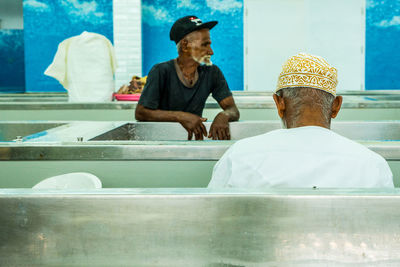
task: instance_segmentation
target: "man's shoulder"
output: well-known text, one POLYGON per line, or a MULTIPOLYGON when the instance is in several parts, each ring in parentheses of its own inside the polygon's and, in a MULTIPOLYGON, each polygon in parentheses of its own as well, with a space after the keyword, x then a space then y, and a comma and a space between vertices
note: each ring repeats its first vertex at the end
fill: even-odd
POLYGON ((263 145, 267 145, 270 143, 274 143, 275 137, 278 133, 278 135, 285 131, 284 129, 277 129, 263 134, 250 137, 239 140, 233 145, 233 151, 239 151, 237 152, 242 153, 245 151, 249 151, 249 152, 258 150, 262 150, 265 151, 265 146, 263 145))
POLYGON ((152 70, 169 70, 174 66, 173 64, 173 60, 174 59, 162 62, 155 64, 152 68, 152 70))
POLYGON ((202 65, 199 66, 199 71, 203 72, 204 73, 215 75, 215 74, 222 73, 221 69, 216 65, 214 64, 210 66, 202 65))
POLYGON ((330 130, 332 138, 332 146, 336 149, 341 151, 345 155, 353 155, 354 159, 362 160, 368 162, 385 162, 385 160, 382 156, 375 152, 369 149, 364 145, 354 140, 352 140, 344 136, 334 132, 330 130))

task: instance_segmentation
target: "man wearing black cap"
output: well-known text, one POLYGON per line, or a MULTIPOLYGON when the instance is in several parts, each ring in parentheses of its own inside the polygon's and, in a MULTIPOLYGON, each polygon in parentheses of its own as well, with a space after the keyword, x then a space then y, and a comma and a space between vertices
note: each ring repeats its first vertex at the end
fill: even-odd
POLYGON ((239 117, 239 112, 234 102, 232 94, 220 69, 211 62, 212 51, 211 46, 210 31, 218 22, 212 21, 204 23, 195 16, 186 16, 176 21, 173 25, 170 32, 170 39, 176 42, 179 56, 175 59, 154 65, 147 77, 147 81, 136 109, 135 116, 138 121, 168 121, 179 122, 188 132, 188 139, 191 140, 194 134, 196 140, 203 140, 203 136, 207 136, 207 131, 203 123, 208 119, 201 117, 207 99, 210 93, 223 109, 215 118, 210 128, 208 138, 223 140, 230 140, 229 121, 237 121, 239 117))

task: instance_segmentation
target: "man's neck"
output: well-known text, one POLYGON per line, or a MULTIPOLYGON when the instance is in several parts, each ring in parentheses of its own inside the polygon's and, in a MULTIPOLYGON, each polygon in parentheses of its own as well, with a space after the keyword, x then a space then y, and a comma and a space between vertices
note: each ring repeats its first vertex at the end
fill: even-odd
POLYGON ((184 75, 185 77, 190 76, 194 76, 195 73, 199 65, 199 63, 195 61, 192 57, 181 55, 179 55, 177 59, 177 62, 180 69, 184 75))
POLYGON ((286 126, 289 130, 289 128, 294 128, 308 126, 316 126, 323 127, 329 129, 330 129, 330 122, 326 122, 324 118, 322 118, 320 114, 315 111, 317 110, 303 110, 302 115, 295 121, 290 120, 292 119, 286 120, 286 126))
MULTIPOLYGON (((195 85, 199 77, 197 69, 198 65, 193 71, 193 66, 189 67, 185 69, 184 66, 179 66, 179 56, 178 58, 174 60, 174 63, 176 71, 180 81, 186 86, 186 87, 191 88, 195 85)), ((192 63, 188 62, 187 65, 191 64, 192 63)))
POLYGON ((330 129, 330 125, 329 125, 322 123, 317 122, 313 123, 309 123, 297 122, 299 123, 291 124, 289 125, 288 123, 287 127, 288 129, 293 128, 303 127, 308 126, 317 126, 322 127, 328 129, 330 129))

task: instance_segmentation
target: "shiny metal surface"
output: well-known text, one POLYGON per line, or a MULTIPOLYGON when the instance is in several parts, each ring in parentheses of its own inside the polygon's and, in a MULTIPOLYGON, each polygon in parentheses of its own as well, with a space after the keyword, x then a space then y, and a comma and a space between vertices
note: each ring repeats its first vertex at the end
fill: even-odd
POLYGON ((41 122, 27 121, 22 122, 0 122, 0 142, 11 141, 17 138, 17 136, 23 137, 31 135, 37 133, 35 134, 41 135, 39 134, 45 135, 47 130, 53 128, 66 124, 67 123, 61 122, 47 122, 43 121, 41 122))
MULTIPOLYGON (((400 90, 396 89, 391 89, 393 90, 375 90, 355 91, 347 91, 339 92, 338 95, 347 96, 372 96, 379 95, 396 96, 400 95, 400 90)), ((269 96, 273 94, 273 92, 272 91, 268 92, 264 91, 233 91, 233 95, 236 96, 269 96)))
POLYGON ((0 102, 52 102, 56 101, 59 102, 64 102, 68 101, 68 98, 67 93, 4 93, 0 94, 0 102))
POLYGON ((400 266, 400 236, 399 232, 400 210, 400 191, 396 190, 378 192, 305 190, 278 190, 254 193, 231 191, 219 192, 203 190, 102 190, 91 192, 34 192, 30 190, 0 190, 0 265, 7 266, 221 266, 400 266))
MULTIPOLYGON (((41 133, 23 137, 22 141, 0 143, 0 160, 145 160, 218 160, 232 143, 236 140, 260 134, 280 128, 280 121, 245 121, 243 122, 235 122, 230 124, 232 141, 216 141, 212 140, 196 141, 186 141, 187 135, 185 130, 179 123, 135 122, 70 122, 66 124, 41 133)), ((400 121, 354 122, 339 121, 332 124, 333 130, 351 139, 358 140, 362 144, 381 155, 388 160, 400 160, 400 121)), ((207 122, 205 127, 209 128, 211 123, 207 122)))
POLYGON ((82 137, 82 141, 87 140, 96 136, 100 133, 109 131, 126 123, 127 122, 101 122, 85 121, 81 122, 69 121, 0 121, 0 141, 4 142, 9 141, 15 141, 16 136, 20 136, 22 142, 38 142, 42 141, 51 142, 61 142, 76 141, 82 137))
MULTIPOLYGON (((27 143, 6 145, 0 143, 0 161, 17 160, 103 160, 146 160, 169 161, 177 160, 188 161, 217 161, 234 141, 210 141, 206 142, 196 141, 131 141, 127 142, 121 141, 101 141, 99 142, 81 142, 57 144, 46 143, 28 144, 27 143)), ((384 157, 387 161, 400 161, 400 142, 376 142, 360 141, 361 144, 384 157)))
MULTIPOLYGON (((67 93, 58 93, 54 92, 52 93, 49 92, 45 93, 0 93, 0 102, 15 101, 23 102, 36 101, 67 101, 68 97, 67 93)), ((400 95, 400 90, 394 89, 396 90, 376 90, 354 91, 346 91, 338 93, 344 96, 375 96, 379 95, 388 96, 396 96, 400 95)), ((270 96, 274 93, 271 90, 270 92, 264 91, 232 91, 233 96, 237 97, 242 96, 270 96)))
MULTIPOLYGON (((73 142, 78 140, 87 141, 117 141, 121 140, 138 141, 185 141, 187 138, 187 131, 178 123, 159 122, 99 121, 75 121, 53 122, 15 121, 17 122, 0 122, 0 129, 6 138, 2 141, 9 141, 13 140, 18 136, 22 136, 24 142, 73 142), (46 129, 46 131, 35 133, 42 129, 46 129)), ((348 138, 355 140, 360 140, 393 141, 400 140, 400 121, 332 121, 332 130, 348 138)), ((230 123, 231 136, 232 140, 237 140, 261 134, 281 128, 281 121, 240 121, 230 123)), ((205 122, 205 125, 208 131, 212 122, 205 122)))
MULTIPOLYGON (((127 123, 115 129, 90 139, 90 141, 113 140, 127 140, 150 141, 183 141, 187 140, 187 131, 178 123, 156 122, 130 122, 132 123, 127 123)), ((266 122, 258 121, 248 122, 245 121, 241 122, 234 122, 230 123, 231 140, 236 140, 265 133, 277 129, 281 129, 281 123, 278 121, 270 121, 266 122)), ((203 124, 206 126, 208 132, 212 122, 207 122, 203 124)))
MULTIPOLYGON (((7 95, 0 95, 0 110, 83 110, 105 110, 109 109, 114 110, 135 109, 138 102, 125 101, 120 101, 101 103, 71 103, 67 102, 67 94, 30 94, 26 95, 22 94, 9 94, 7 95)), ((360 109, 369 108, 400 108, 400 94, 396 91, 366 91, 356 92, 347 92, 343 94, 344 98, 342 109, 353 108, 360 109)), ((239 109, 275 109, 275 105, 271 96, 272 92, 234 92, 235 101, 239 109)), ((218 104, 213 98, 209 97, 204 108, 208 109, 219 108, 218 104)))
MULTIPOLYGON (((89 140, 132 140, 155 141, 164 141, 187 140, 187 131, 178 123, 152 122, 130 122, 89 140)), ((340 121, 332 123, 332 130, 348 138, 355 140, 400 140, 400 121, 340 121)), ((237 140, 262 134, 282 127, 280 121, 242 121, 230 123, 231 140, 237 140)), ((208 131, 212 122, 206 122, 205 125, 208 131)))
MULTIPOLYGON (((99 103, 78 103, 56 102, 49 103, 47 102, 33 102, 31 103, 0 103, 0 110, 91 110, 95 110, 112 109, 110 110, 130 109, 135 110, 137 103, 135 102, 121 102, 99 103)), ((343 109, 352 108, 363 109, 368 108, 372 109, 376 108, 379 109, 386 108, 391 109, 396 108, 400 108, 400 101, 386 101, 364 100, 366 101, 349 102, 345 102, 341 105, 343 109)), ((270 97, 253 97, 250 99, 235 99, 236 104, 239 109, 276 109, 275 105, 270 97)), ((205 104, 205 109, 219 108, 219 104, 212 100, 211 100, 205 104)))

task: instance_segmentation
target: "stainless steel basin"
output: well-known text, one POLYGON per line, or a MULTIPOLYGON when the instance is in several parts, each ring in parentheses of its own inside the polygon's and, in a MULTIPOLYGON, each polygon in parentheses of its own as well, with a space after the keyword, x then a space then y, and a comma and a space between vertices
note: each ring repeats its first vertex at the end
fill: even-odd
POLYGON ((64 125, 67 123, 55 122, 37 122, 31 121, 33 122, 0 122, 0 142, 8 141, 12 141, 18 138, 16 137, 21 137, 22 140, 26 140, 28 136, 38 133, 37 137, 40 133, 49 129, 64 125))
POLYGON ((380 101, 400 101, 400 95, 372 95, 370 96, 365 96, 364 98, 365 100, 380 101))
POLYGON ((43 192, 31 190, 0 190, 0 266, 242 266, 400 266, 400 236, 399 232, 400 210, 400 190, 382 191, 277 190, 262 192, 220 191, 172 189, 166 190, 122 189, 87 192, 43 192))
MULTIPOLYGON (((187 131, 178 123, 152 122, 135 122, 133 123, 128 123, 90 139, 92 141, 119 140, 163 141, 187 140, 187 131)), ((332 123, 332 130, 342 135, 354 140, 400 140, 400 121, 340 121, 332 123)), ((231 140, 238 140, 244 138, 262 134, 282 127, 280 121, 242 121, 230 123, 231 140)), ((206 128, 209 130, 211 123, 205 122, 206 128)))
MULTIPOLYGON (((157 141, 180 141, 187 140, 187 131, 178 123, 152 122, 136 122, 132 123, 127 123, 115 129, 91 139, 90 141, 119 140, 157 141)), ((241 122, 231 123, 230 126, 231 136, 232 140, 236 140, 260 134, 277 129, 281 128, 279 121, 273 121, 266 123, 259 121, 256 122, 241 122)), ((211 123, 206 121, 205 125, 208 131, 209 131, 211 123)))

